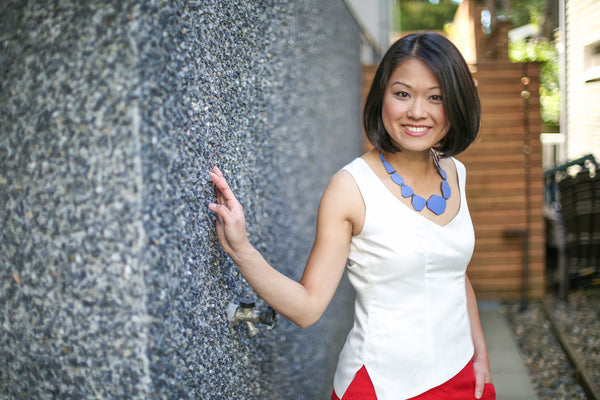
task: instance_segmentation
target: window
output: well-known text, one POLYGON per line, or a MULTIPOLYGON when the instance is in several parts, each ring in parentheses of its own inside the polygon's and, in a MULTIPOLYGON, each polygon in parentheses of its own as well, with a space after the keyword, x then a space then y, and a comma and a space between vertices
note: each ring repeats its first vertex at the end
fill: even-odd
POLYGON ((598 40, 584 47, 584 73, 585 81, 588 82, 600 81, 600 40, 598 40))

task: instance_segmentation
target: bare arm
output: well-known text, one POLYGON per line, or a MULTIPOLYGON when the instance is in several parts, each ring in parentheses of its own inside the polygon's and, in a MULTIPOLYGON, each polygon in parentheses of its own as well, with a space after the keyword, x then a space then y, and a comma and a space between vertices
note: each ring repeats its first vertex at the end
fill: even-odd
POLYGON ((468 277, 465 277, 466 283, 467 307, 471 326, 471 330, 474 347, 474 358, 473 362, 476 378, 475 398, 481 398, 484 390, 485 383, 492 383, 492 379, 490 370, 488 354, 480 319, 475 293, 468 277))
POLYGON ((232 259, 240 271, 259 296, 281 314, 301 327, 306 327, 317 321, 325 310, 334 294, 343 273, 349 249, 349 245, 354 225, 353 211, 356 199, 360 195, 350 176, 344 172, 336 174, 331 180, 322 197, 318 213, 316 238, 303 275, 299 282, 289 278, 269 265, 259 252, 251 245, 247 238, 245 220, 242 207, 233 194, 221 172, 216 167, 210 175, 217 189, 217 203, 209 204, 209 209, 217 214, 216 228, 218 239, 223 249, 232 259))

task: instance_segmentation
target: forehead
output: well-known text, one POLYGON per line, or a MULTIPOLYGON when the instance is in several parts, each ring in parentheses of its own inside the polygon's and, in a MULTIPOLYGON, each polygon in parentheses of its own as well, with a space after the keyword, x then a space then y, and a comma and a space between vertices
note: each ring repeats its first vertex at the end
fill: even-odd
POLYGON ((439 83, 435 75, 431 69, 426 63, 419 59, 413 58, 400 62, 393 70, 387 85, 391 85, 396 82, 400 82, 412 86, 414 85, 425 86, 429 88, 434 87, 439 87, 439 83))

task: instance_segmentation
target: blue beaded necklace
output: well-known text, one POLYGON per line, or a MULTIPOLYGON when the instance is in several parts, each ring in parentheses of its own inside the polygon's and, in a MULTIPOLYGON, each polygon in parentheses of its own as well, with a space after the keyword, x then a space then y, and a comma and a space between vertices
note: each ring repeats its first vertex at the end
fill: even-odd
POLYGON ((396 171, 385 159, 380 151, 380 158, 384 167, 392 180, 395 183, 401 187, 401 193, 404 198, 412 197, 411 204, 416 211, 421 211, 425 206, 430 210, 437 215, 441 215, 446 210, 446 201, 451 197, 451 188, 447 181, 447 175, 440 165, 436 153, 432 150, 434 162, 442 179, 441 188, 442 196, 432 194, 427 201, 422 197, 415 194, 412 188, 404 183, 404 180, 396 171))

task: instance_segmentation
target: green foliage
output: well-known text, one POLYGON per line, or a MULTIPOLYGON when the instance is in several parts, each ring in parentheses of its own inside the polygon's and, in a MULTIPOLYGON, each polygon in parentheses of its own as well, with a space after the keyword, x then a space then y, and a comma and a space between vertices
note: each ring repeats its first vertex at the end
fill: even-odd
POLYGON ((539 23, 542 17, 543 11, 546 4, 547 0, 510 0, 510 19, 514 27, 518 27, 530 23, 539 23))
POLYGON ((526 62, 533 61, 542 62, 540 92, 541 112, 542 120, 549 126, 558 126, 560 115, 560 99, 559 76, 560 75, 558 57, 558 53, 555 47, 550 43, 543 39, 527 41, 514 41, 509 43, 509 58, 514 62, 526 62))
MULTIPOLYGON (((515 62, 524 62, 533 61, 542 62, 540 89, 541 115, 543 120, 546 125, 555 127, 559 125, 560 111, 559 63, 557 50, 554 45, 543 38, 526 41, 514 41, 509 43, 509 58, 515 62)), ((543 11, 547 4, 547 0, 511 0, 511 20, 516 27, 531 23, 540 27, 543 20, 543 11)))
POLYGON ((519 62, 536 61, 541 62, 558 61, 558 55, 556 50, 553 45, 542 39, 538 40, 525 41, 523 40, 509 42, 509 58, 514 62, 519 62))
POLYGON ((443 30, 445 25, 453 20, 458 5, 451 0, 439 0, 439 4, 433 4, 426 0, 399 0, 399 15, 396 13, 396 29, 404 31, 431 30, 443 30), (398 17, 400 22, 398 27, 398 17))

